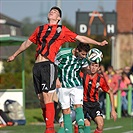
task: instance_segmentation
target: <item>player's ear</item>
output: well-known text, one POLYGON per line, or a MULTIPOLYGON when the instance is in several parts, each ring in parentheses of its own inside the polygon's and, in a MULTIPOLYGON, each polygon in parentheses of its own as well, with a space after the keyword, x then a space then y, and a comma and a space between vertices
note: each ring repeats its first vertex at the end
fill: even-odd
POLYGON ((79 52, 78 48, 75 48, 75 52, 79 52))

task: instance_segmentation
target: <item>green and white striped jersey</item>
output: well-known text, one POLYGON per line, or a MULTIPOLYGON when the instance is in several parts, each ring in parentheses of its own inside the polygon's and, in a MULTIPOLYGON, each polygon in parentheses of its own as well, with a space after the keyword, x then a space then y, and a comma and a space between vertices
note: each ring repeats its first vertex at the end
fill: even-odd
POLYGON ((56 57, 55 63, 58 67, 58 76, 62 84, 62 87, 68 88, 82 85, 82 79, 81 79, 79 74, 82 67, 86 67, 88 66, 88 62, 86 58, 82 59, 80 59, 76 57, 72 54, 72 48, 61 48, 59 52, 56 57))

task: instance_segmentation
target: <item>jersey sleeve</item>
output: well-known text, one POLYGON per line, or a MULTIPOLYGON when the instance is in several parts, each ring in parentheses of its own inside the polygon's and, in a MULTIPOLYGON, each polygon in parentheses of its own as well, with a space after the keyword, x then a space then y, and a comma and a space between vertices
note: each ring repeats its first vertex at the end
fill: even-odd
POLYGON ((100 89, 101 87, 104 92, 108 92, 109 88, 110 89, 107 83, 105 78, 103 77, 101 77, 100 80, 100 89))
POLYGON ((83 77, 83 72, 80 71, 80 74, 79 74, 82 79, 83 77))
POLYGON ((60 63, 62 59, 63 53, 61 48, 60 50, 56 56, 55 59, 55 63, 58 67, 58 77, 60 80, 62 73, 62 72, 59 66, 60 63))
POLYGON ((61 59, 63 53, 61 49, 56 56, 55 59, 55 64, 58 66, 61 61, 62 57, 61 59))
POLYGON ((39 29, 39 27, 37 27, 34 32, 33 32, 29 38, 29 40, 35 44, 37 43, 37 37, 39 29))
POLYGON ((77 34, 73 32, 66 27, 64 25, 65 34, 64 32, 65 36, 65 41, 68 42, 75 42, 76 40, 76 38, 77 34))

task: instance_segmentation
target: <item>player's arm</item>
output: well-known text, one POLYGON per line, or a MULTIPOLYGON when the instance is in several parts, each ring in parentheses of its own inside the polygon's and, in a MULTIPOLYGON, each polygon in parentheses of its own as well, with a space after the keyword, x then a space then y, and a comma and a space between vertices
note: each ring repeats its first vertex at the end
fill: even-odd
POLYGON ((8 56, 7 62, 9 62, 13 61, 16 57, 17 56, 28 48, 32 43, 29 39, 25 41, 24 41, 15 53, 9 57, 8 56))
POLYGON ((92 44, 103 46, 109 43, 105 40, 101 42, 96 41, 90 38, 85 36, 77 35, 76 38, 76 40, 81 41, 79 42, 92 44))
POLYGON ((100 88, 101 86, 102 90, 109 94, 111 105, 111 116, 114 120, 114 122, 117 118, 117 114, 115 110, 114 101, 113 89, 112 91, 111 87, 110 89, 106 81, 106 79, 105 79, 103 74, 99 76, 101 76, 100 84, 100 88))
POLYGON ((61 88, 62 86, 61 82, 60 82, 59 78, 57 78, 56 83, 56 88, 61 88))
POLYGON ((115 122, 117 118, 117 112, 116 114, 114 103, 114 99, 113 90, 111 89, 109 89, 107 93, 109 94, 111 105, 111 116, 114 120, 115 122))

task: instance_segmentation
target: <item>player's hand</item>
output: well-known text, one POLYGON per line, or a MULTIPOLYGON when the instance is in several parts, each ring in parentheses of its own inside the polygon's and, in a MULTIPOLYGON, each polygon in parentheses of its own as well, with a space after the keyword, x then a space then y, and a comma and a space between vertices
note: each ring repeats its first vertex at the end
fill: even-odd
POLYGON ((15 58, 15 56, 13 55, 9 57, 8 56, 7 62, 10 62, 14 60, 15 58))
POLYGON ((109 43, 105 40, 101 42, 97 45, 103 46, 109 43))
POLYGON ((117 113, 115 111, 111 111, 111 118, 115 119, 113 120, 116 121, 117 117, 117 113))
POLYGON ((56 88, 61 88, 62 85, 59 79, 60 78, 57 78, 56 83, 56 88))

